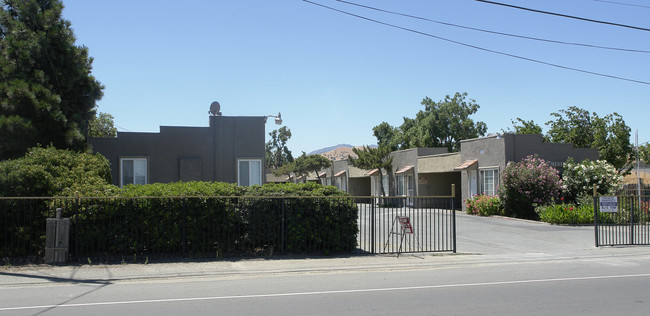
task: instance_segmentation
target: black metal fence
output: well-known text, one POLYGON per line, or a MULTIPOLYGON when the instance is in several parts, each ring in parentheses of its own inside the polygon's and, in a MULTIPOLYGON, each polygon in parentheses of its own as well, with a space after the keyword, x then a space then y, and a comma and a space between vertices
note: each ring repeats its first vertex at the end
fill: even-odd
POLYGON ((45 241, 46 219, 48 216, 48 205, 50 205, 52 200, 48 199, 28 198, 11 198, 13 199, 0 198, 0 263, 6 264, 15 261, 36 263, 42 261, 44 256, 45 241))
POLYGON ((617 192, 617 195, 633 195, 650 196, 650 185, 645 184, 641 184, 641 187, 637 184, 625 184, 622 189, 617 192))
POLYGON ((425 252, 456 252, 456 221, 453 197, 391 197, 389 198, 380 198, 366 199, 364 203, 357 203, 359 210, 359 230, 358 245, 360 250, 369 253, 402 253, 425 252))
POLYGON ((617 196, 605 197, 598 196, 594 198, 595 238, 595 246, 641 245, 650 245, 650 196, 646 195, 619 195, 617 196))
POLYGON ((69 259, 74 262, 141 262, 152 259, 241 257, 284 254, 384 253, 456 251, 454 198, 426 197, 398 197, 394 198, 352 197, 149 197, 145 198, 0 198, 0 262, 43 262, 45 246, 46 218, 55 218, 55 208, 63 208, 62 217, 71 219, 69 259))
POLYGON ((0 260, 18 262, 22 261, 41 262, 44 258, 46 217, 54 217, 55 208, 63 208, 63 216, 71 219, 72 225, 70 236, 69 256, 72 261, 114 262, 118 261, 139 262, 151 259, 188 257, 193 258, 210 258, 252 256, 269 256, 275 254, 307 254, 352 253, 356 250, 357 224, 357 209, 351 198, 342 197, 151 197, 142 198, 0 199, 0 213, 2 233, 0 237, 0 260))

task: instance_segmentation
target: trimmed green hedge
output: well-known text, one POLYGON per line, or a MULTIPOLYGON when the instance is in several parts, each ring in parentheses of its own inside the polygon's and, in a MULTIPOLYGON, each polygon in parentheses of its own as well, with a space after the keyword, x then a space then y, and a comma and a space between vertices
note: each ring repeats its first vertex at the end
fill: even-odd
POLYGON ((176 183, 128 186, 120 191, 120 196, 104 198, 84 198, 66 206, 64 216, 71 218, 76 231, 71 250, 78 257, 115 256, 172 256, 176 254, 193 257, 216 257, 252 254, 291 253, 332 253, 349 252, 356 249, 357 225, 357 207, 345 193, 333 187, 311 183, 303 184, 267 184, 263 186, 243 187, 225 183, 180 182, 176 183))
POLYGON ((170 257, 212 257, 237 256, 279 253, 296 254, 323 254, 349 252, 356 250, 358 208, 346 193, 331 186, 323 186, 314 183, 300 184, 267 184, 263 186, 243 187, 227 183, 191 182, 130 186, 110 191, 110 196, 46 199, 2 200, 1 212, 6 220, 1 225, 5 233, 0 238, 0 257, 37 259, 43 256, 46 217, 55 217, 54 210, 58 207, 64 208, 63 217, 71 217, 72 224, 70 254, 83 262, 90 257, 100 261, 115 261, 121 258, 170 257))

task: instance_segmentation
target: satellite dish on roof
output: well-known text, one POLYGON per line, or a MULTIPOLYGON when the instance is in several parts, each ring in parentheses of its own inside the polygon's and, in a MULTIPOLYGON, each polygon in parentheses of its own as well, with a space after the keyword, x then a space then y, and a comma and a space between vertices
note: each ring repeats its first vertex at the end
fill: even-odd
POLYGON ((220 106, 219 102, 215 101, 211 104, 209 113, 215 116, 221 115, 220 108, 220 106))

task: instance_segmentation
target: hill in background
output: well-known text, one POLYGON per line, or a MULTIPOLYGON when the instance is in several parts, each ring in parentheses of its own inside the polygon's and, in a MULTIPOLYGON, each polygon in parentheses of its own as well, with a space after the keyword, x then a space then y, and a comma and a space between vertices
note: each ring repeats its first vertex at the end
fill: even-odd
MULTIPOLYGON (((354 146, 347 144, 341 144, 333 146, 327 147, 310 152, 308 155, 319 154, 331 160, 338 160, 347 159, 348 156, 357 157, 353 152, 353 148, 361 148, 364 146, 354 146)), ((376 147, 374 144, 369 147, 376 147)))

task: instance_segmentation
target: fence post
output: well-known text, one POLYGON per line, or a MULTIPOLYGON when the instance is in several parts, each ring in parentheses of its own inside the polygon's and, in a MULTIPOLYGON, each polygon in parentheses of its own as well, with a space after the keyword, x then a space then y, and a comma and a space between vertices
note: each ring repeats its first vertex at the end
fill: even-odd
POLYGON ((284 253, 285 249, 285 197, 282 197, 281 200, 281 239, 280 243, 281 247, 281 253, 284 253))
POLYGON ((599 247, 599 241, 598 216, 598 212, 597 191, 596 186, 594 183, 593 190, 593 200, 594 220, 595 241, 595 247, 599 247))
MULTIPOLYGON (((635 213, 638 208, 636 207, 630 207, 630 243, 631 245, 635 245, 635 236, 634 231, 635 225, 634 221, 635 213)), ((636 200, 632 197, 631 199, 630 197, 631 203, 632 204, 634 204, 634 200, 636 200)), ((640 208, 640 205, 637 206, 640 208)))
POLYGON ((375 207, 374 198, 371 198, 371 203, 370 226, 370 235, 371 241, 370 239, 371 245, 371 253, 375 254, 375 207))
POLYGON ((451 202, 452 222, 452 236, 453 240, 452 249, 453 253, 457 253, 456 229, 456 212, 454 207, 455 197, 455 184, 451 184, 451 202))
POLYGON ((188 220, 187 219, 187 212, 185 200, 182 196, 180 199, 181 200, 182 218, 180 219, 182 227, 181 230, 181 234, 180 239, 182 243, 181 248, 181 254, 184 258, 185 257, 187 253, 187 246, 188 242, 187 229, 188 220))

